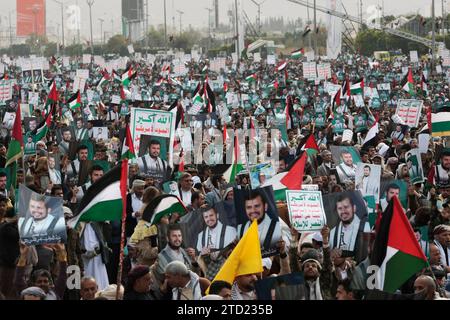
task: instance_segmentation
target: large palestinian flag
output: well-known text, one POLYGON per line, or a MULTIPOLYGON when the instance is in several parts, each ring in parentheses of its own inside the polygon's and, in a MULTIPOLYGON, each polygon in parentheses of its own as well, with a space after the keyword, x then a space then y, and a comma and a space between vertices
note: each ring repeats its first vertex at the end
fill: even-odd
POLYGON ((401 85, 402 89, 410 94, 412 94, 414 91, 414 81, 412 71, 410 67, 409 70, 407 74, 403 80, 402 79, 401 85))
POLYGON ((71 110, 75 110, 81 107, 82 102, 81 99, 80 91, 78 90, 67 102, 68 105, 71 110))
POLYGON ((128 185, 127 184, 127 175, 122 173, 122 161, 117 166, 110 170, 90 187, 85 194, 82 199, 76 215, 68 221, 68 225, 73 228, 81 221, 89 222, 90 221, 120 221, 122 217, 122 211, 123 207, 121 191, 121 187, 128 185))
POLYGON ((276 201, 286 201, 286 190, 301 190, 303 179, 305 166, 307 161, 307 152, 303 152, 285 171, 277 174, 267 181, 266 185, 272 185, 274 192, 274 196, 276 201))
POLYGON ((40 141, 45 138, 48 132, 51 125, 52 119, 53 107, 54 105, 52 104, 50 109, 46 115, 43 121, 39 124, 37 128, 30 133, 33 139, 33 142, 38 143, 36 142, 40 141))
POLYGON ((399 288, 412 276, 427 266, 427 259, 416 238, 409 221, 405 214, 401 204, 397 197, 393 197, 382 216, 378 233, 374 244, 374 248, 371 259, 371 264, 379 266, 379 269, 376 274, 376 289, 387 292, 393 293, 399 288))
POLYGON ((446 136, 450 135, 450 112, 446 112, 431 113, 431 120, 432 136, 435 137, 446 136))

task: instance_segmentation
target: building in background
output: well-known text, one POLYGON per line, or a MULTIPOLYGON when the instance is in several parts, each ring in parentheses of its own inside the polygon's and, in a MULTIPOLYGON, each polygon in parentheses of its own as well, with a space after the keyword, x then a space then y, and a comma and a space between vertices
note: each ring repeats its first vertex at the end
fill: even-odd
POLYGON ((16 0, 17 12, 17 37, 26 37, 32 34, 45 35, 46 33, 46 11, 45 0, 16 0))
POLYGON ((123 31, 123 35, 128 38, 133 42, 141 40, 144 38, 144 15, 145 17, 144 8, 144 0, 122 0, 122 13, 123 31))

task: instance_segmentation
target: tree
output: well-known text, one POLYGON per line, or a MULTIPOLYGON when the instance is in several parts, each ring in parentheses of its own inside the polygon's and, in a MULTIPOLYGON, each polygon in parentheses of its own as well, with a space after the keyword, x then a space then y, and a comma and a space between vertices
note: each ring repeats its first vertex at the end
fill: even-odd
POLYGON ((110 53, 114 53, 123 55, 127 55, 128 54, 127 47, 127 39, 122 35, 115 35, 109 39, 107 44, 106 47, 106 52, 110 53))
POLYGON ((25 43, 26 44, 30 47, 31 51, 31 52, 38 53, 42 53, 42 49, 48 44, 48 40, 46 36, 44 35, 31 34, 26 40, 25 43))

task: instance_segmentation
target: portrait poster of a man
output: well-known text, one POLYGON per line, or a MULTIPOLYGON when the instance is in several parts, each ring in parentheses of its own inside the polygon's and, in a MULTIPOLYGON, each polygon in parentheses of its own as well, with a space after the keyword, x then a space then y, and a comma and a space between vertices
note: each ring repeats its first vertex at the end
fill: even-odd
POLYGON ((258 222, 258 231, 263 258, 273 255, 277 252, 277 244, 282 238, 281 228, 277 209, 274 198, 272 186, 250 190, 234 189, 234 201, 236 210, 237 228, 237 235, 240 240, 241 239, 255 218, 258 222))
POLYGON ((18 209, 18 214, 19 218, 18 223, 19 233, 21 241, 28 245, 34 245, 50 243, 65 243, 67 239, 66 228, 62 204, 62 198, 49 197, 34 192, 23 185, 20 185, 20 197, 18 209))
POLYGON ((368 222, 368 212, 362 195, 360 191, 348 191, 335 194, 325 195, 323 201, 325 207, 325 211, 327 219, 327 223, 330 228, 330 247, 340 249, 348 256, 355 256, 356 260, 360 261, 366 257, 362 243, 363 238, 361 233, 365 231, 370 232, 370 227, 365 223, 368 222))

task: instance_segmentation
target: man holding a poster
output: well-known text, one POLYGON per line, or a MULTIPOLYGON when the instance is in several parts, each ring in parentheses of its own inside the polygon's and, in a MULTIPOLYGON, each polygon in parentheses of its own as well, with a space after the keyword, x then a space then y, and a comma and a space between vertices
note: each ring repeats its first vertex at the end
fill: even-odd
POLYGON ((222 250, 236 239, 236 231, 233 227, 225 225, 219 221, 219 215, 215 208, 211 207, 206 207, 205 209, 201 209, 201 213, 206 226, 198 235, 196 248, 197 250, 203 258, 207 266, 206 275, 208 279, 212 280, 220 269, 225 261, 225 258, 222 254, 222 250))
POLYGON ((139 167, 140 171, 150 175, 154 178, 156 187, 162 186, 162 183, 167 180, 171 173, 171 169, 168 164, 165 160, 161 159, 160 155, 161 151, 161 143, 157 140, 151 140, 149 144, 149 153, 142 157, 137 160, 139 167))

